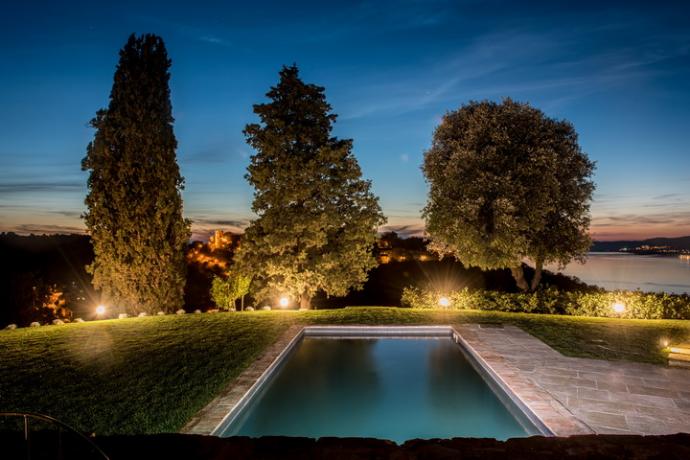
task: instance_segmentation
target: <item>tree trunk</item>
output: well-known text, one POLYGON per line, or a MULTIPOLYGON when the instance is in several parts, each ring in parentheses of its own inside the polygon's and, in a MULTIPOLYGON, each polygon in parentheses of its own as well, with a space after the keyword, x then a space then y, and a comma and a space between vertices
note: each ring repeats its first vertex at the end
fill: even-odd
POLYGON ((241 295, 241 311, 244 311, 245 307, 244 302, 245 298, 244 294, 242 297, 241 295))
POLYGON ((535 262, 535 271, 534 276, 531 282, 531 286, 530 287, 531 291, 535 291, 537 288, 541 280, 543 267, 543 259, 537 258, 535 262))
POLYGON ((523 270, 522 265, 518 265, 520 266, 510 268, 513 277, 515 281, 518 288, 522 291, 529 291, 529 285, 526 280, 524 274, 523 270))
POLYGON ((300 310, 310 310, 311 308, 311 298, 312 297, 307 294, 303 293, 300 297, 300 310))

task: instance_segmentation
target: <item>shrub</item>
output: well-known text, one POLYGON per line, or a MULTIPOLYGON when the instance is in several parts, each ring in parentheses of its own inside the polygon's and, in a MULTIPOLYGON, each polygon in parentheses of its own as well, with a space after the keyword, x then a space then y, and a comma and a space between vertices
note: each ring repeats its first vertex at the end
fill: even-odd
MULTIPOLYGON (((647 293, 639 291, 597 291, 593 292, 571 291, 563 291, 553 288, 547 288, 531 293, 511 293, 482 290, 470 290, 466 288, 443 295, 450 301, 447 308, 461 310, 466 309, 489 310, 512 312, 560 314, 579 316, 591 316, 645 319, 690 319, 690 295, 685 294, 647 293), (625 308, 623 312, 615 312, 612 306, 617 303, 623 304, 625 308)), ((415 288, 409 287, 403 290, 401 305, 405 307, 418 308, 439 308, 440 294, 415 288)))
POLYGON ((234 286, 231 278, 225 278, 214 276, 211 289, 211 297, 216 306, 220 309, 232 311, 236 309, 235 305, 234 286))
POLYGON ((214 276, 211 289, 211 298, 219 309, 232 311, 236 310, 236 300, 241 298, 241 309, 244 309, 244 298, 248 293, 252 278, 238 273, 230 273, 225 277, 214 276))

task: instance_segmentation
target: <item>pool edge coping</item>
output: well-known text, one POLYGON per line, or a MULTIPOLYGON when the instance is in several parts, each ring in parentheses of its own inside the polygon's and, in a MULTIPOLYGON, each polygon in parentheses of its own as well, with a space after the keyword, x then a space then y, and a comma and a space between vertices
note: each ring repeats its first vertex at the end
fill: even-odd
MULTIPOLYGON (((194 416, 182 429, 181 433, 210 435, 217 436, 235 420, 253 397, 273 375, 303 337, 310 336, 405 337, 448 337, 460 346, 462 352, 469 355, 470 361, 482 378, 489 378, 529 421, 540 432, 536 435, 549 436, 567 436, 575 434, 583 434, 581 430, 557 429, 545 419, 556 420, 563 418, 573 418, 568 422, 574 422, 582 429, 582 422, 565 408, 560 402, 547 393, 539 392, 546 400, 537 411, 529 401, 525 401, 518 393, 482 355, 464 338, 462 333, 454 325, 411 325, 377 326, 355 325, 311 325, 291 327, 256 360, 235 379, 215 398, 194 416), (543 418, 543 412, 550 410, 554 412, 543 418), (218 415, 222 411, 223 416, 218 415)), ((585 431, 594 432, 585 427, 585 431)))
MULTIPOLYGON (((556 436, 555 431, 548 426, 535 412, 526 402, 522 400, 516 392, 510 386, 493 368, 480 354, 471 344, 469 344, 455 328, 451 326, 451 336, 453 341, 457 344, 461 345, 463 352, 470 354, 472 360, 471 364, 475 364, 479 366, 484 373, 489 377, 523 414, 537 429, 542 436, 556 436)), ((481 378, 485 378, 485 376, 480 373, 481 378)))
POLYGON ((235 419, 239 416, 244 408, 252 399, 256 393, 260 391, 265 382, 269 380, 302 339, 305 335, 305 331, 306 327, 301 327, 288 343, 272 361, 271 363, 253 383, 236 403, 213 429, 208 435, 216 436, 233 423, 235 419))

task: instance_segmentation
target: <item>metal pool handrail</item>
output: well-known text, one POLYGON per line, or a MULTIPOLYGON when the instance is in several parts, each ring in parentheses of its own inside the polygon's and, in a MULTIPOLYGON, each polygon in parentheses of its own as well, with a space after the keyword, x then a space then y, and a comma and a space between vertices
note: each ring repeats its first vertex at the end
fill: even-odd
POLYGON ((0 417, 8 418, 11 417, 21 417, 23 420, 23 429, 24 439, 26 446, 27 459, 31 459, 31 440, 29 426, 29 419, 35 419, 51 423, 57 426, 60 434, 64 431, 74 434, 79 438, 86 442, 93 450, 99 456, 106 460, 110 460, 106 453, 91 439, 74 428, 59 420, 50 416, 42 414, 26 412, 0 412, 0 417))

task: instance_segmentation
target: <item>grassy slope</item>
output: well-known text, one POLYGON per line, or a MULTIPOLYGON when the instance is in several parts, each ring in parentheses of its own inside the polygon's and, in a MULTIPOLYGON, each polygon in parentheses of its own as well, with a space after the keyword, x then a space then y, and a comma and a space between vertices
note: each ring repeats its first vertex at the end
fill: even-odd
POLYGON ((567 355, 664 363, 659 343, 663 337, 677 341, 690 339, 690 321, 623 320, 471 311, 456 312, 413 310, 389 308, 357 308, 306 312, 265 312, 135 318, 0 332, 0 410, 36 411, 53 415, 83 430, 100 433, 146 433, 176 431, 232 378, 236 376, 291 323, 373 324, 402 324, 480 322, 499 322, 516 324, 567 355))
POLYGON ((105 321, 2 332, 0 336, 0 410, 11 409, 40 412, 55 416, 83 430, 101 433, 145 433, 178 430, 192 414, 210 400, 221 387, 252 362, 260 351, 277 338, 285 321, 276 315, 212 315, 168 316, 105 321))

